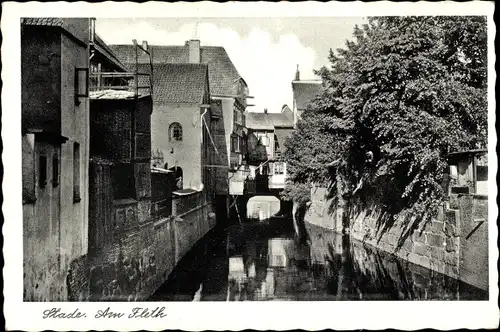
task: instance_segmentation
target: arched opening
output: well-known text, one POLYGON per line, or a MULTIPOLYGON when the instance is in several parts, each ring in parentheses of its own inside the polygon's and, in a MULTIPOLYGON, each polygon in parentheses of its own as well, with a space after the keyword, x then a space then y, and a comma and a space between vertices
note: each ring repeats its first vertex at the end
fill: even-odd
POLYGON ((169 170, 173 172, 174 179, 173 186, 173 191, 179 190, 183 189, 183 172, 182 168, 178 166, 173 166, 175 167, 171 167, 169 170))
POLYGON ((248 200, 247 205, 247 218, 250 220, 260 220, 260 221, 269 219, 277 215, 281 208, 280 201, 277 197, 273 196, 254 196, 248 200))

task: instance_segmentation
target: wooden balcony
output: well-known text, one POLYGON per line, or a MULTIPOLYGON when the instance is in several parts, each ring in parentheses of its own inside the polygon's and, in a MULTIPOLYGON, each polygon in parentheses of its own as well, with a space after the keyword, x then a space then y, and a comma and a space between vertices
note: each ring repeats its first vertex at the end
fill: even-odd
POLYGON ((152 87, 152 77, 151 73, 137 72, 93 72, 89 74, 89 89, 90 93, 95 92, 109 90, 125 91, 133 93, 133 96, 137 96, 152 95, 153 92, 152 87))

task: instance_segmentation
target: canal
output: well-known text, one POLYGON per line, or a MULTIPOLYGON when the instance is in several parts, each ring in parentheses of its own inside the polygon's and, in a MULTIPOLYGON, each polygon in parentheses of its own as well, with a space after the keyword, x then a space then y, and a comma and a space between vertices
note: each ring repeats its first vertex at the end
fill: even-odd
POLYGON ((299 241, 295 238, 291 221, 279 219, 272 222, 237 225, 224 229, 214 229, 198 242, 188 254, 182 259, 166 281, 149 300, 154 301, 246 301, 269 300, 296 301, 372 300, 488 300, 488 293, 481 290, 420 266, 402 260, 394 256, 339 235, 307 224, 308 239, 299 241))

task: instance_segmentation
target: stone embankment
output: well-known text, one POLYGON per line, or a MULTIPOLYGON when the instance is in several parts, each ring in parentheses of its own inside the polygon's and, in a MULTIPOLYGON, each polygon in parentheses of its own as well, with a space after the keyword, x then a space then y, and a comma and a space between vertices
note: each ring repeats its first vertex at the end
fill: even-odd
POLYGON ((460 280, 482 289, 488 289, 488 222, 488 202, 487 197, 470 194, 453 194, 445 205, 440 208, 436 217, 426 223, 420 223, 417 228, 406 237, 408 221, 398 220, 387 229, 381 226, 380 220, 383 216, 380 207, 375 206, 370 209, 360 209, 348 217, 348 226, 342 223, 343 211, 342 207, 332 199, 326 199, 326 188, 312 188, 312 202, 304 218, 306 223, 316 225, 339 233, 348 232, 352 238, 371 245, 377 248, 429 269, 460 280))

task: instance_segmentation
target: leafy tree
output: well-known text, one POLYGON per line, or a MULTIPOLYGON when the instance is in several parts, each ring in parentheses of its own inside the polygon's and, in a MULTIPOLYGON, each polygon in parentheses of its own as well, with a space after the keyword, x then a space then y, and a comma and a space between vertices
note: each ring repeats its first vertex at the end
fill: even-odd
POLYGON ((310 189, 311 189, 310 185, 303 183, 288 183, 285 188, 280 194, 281 198, 285 200, 292 201, 299 205, 303 205, 310 201, 310 189))
POLYGON ((285 157, 290 165, 291 180, 295 183, 306 183, 342 180, 341 192, 336 192, 360 203, 372 199, 387 209, 394 218, 404 215, 418 216, 417 221, 435 209, 445 197, 442 183, 446 174, 448 152, 457 151, 486 146, 487 132, 487 50, 486 17, 378 17, 369 19, 368 24, 354 28, 353 41, 347 41, 344 49, 329 52, 330 68, 323 67, 315 73, 323 78, 324 93, 312 103, 299 122, 296 132, 286 143, 285 157), (336 178, 324 166, 335 161, 336 178))

